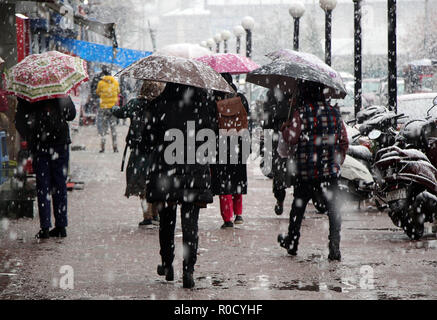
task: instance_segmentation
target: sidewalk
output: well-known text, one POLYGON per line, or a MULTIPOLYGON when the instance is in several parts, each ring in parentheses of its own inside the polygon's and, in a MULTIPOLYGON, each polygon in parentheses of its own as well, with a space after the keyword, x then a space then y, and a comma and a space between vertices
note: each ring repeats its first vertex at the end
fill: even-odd
POLYGON ((64 239, 50 239, 39 242, 33 238, 39 228, 39 219, 1 220, 0 225, 0 299, 231 299, 392 299, 437 298, 437 253, 435 236, 411 243, 400 229, 395 228, 385 213, 358 211, 352 208, 343 213, 342 244, 342 263, 327 262, 328 224, 327 216, 316 214, 312 205, 307 209, 308 213, 303 223, 301 243, 297 257, 290 257, 276 242, 277 234, 287 230, 291 196, 288 195, 283 216, 276 216, 273 210, 275 202, 271 189, 271 181, 262 176, 255 162, 249 165, 249 193, 244 199, 244 223, 230 230, 219 229, 222 223, 217 198, 214 203, 201 211, 199 221, 199 253, 194 275, 196 283, 194 290, 182 289, 182 234, 178 217, 176 232, 175 282, 168 282, 156 274, 156 266, 160 263, 158 229, 142 229, 137 226, 142 217, 139 198, 124 198, 125 173, 119 171, 127 126, 117 126, 120 153, 113 154, 109 140, 106 153, 99 154, 99 141, 95 127, 81 127, 79 133, 73 137, 73 143, 86 145, 86 151, 71 151, 71 174, 74 180, 85 181, 84 190, 69 191, 69 220, 68 237, 64 239), (60 289, 60 280, 66 275, 59 270, 63 266, 71 266, 74 273, 74 289, 60 289))

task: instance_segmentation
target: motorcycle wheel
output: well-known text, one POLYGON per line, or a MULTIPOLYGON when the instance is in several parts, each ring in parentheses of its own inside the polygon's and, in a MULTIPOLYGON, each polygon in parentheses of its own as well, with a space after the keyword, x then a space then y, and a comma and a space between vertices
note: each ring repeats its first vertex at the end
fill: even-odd
POLYGON ((394 224, 398 227, 402 228, 405 233, 412 240, 419 240, 423 236, 424 230, 424 222, 421 215, 414 214, 415 209, 411 207, 408 211, 401 214, 397 214, 392 211, 389 212, 389 216, 394 224))

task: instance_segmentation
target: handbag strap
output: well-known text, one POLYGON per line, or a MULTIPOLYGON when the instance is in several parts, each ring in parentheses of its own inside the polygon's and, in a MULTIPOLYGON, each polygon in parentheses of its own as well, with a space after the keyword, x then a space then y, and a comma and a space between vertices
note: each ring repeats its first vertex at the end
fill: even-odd
POLYGON ((123 154, 121 167, 121 171, 122 173, 124 169, 124 165, 127 152, 128 146, 128 144, 126 143, 123 154))

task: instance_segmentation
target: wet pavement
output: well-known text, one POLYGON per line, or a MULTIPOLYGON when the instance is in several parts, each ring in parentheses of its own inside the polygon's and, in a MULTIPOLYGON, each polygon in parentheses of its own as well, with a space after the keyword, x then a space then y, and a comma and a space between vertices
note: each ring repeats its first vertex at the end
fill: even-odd
MULTIPOLYGON (((277 234, 287 230, 291 196, 287 195, 286 212, 278 217, 273 211, 275 201, 271 191, 271 182, 260 173, 256 161, 249 164, 249 193, 244 199, 244 224, 225 230, 219 229, 222 223, 217 199, 206 209, 201 210, 199 221, 199 250, 195 273, 196 287, 192 290, 182 289, 182 236, 179 218, 176 230, 175 282, 167 282, 155 273, 159 260, 158 228, 147 229, 139 228, 138 223, 142 218, 139 199, 124 197, 125 179, 124 172, 120 172, 122 153, 98 153, 99 145, 95 127, 81 127, 80 132, 74 135, 73 144, 86 146, 85 150, 71 152, 71 174, 74 180, 85 182, 84 190, 69 191, 69 225, 67 238, 38 241, 33 238, 39 228, 39 219, 0 220, 0 299, 231 299, 283 300, 288 299, 437 299, 437 238, 430 234, 420 241, 413 242, 399 229, 394 226, 386 214, 370 209, 358 211, 355 204, 343 211, 342 242, 342 262, 328 263, 328 219, 309 205, 301 232, 301 242, 297 257, 291 257, 276 242, 277 234)), ((118 126, 119 144, 123 142, 128 126, 118 126)))

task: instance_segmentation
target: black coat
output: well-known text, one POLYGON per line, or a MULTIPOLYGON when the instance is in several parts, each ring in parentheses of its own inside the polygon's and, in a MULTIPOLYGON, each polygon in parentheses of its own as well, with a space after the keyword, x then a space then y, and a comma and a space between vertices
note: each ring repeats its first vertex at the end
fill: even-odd
MULTIPOLYGON (((248 159, 243 160, 241 153, 239 155, 238 164, 231 164, 230 158, 231 152, 230 146, 231 148, 230 137, 227 140, 227 164, 220 164, 217 158, 217 164, 211 166, 212 184, 212 190, 215 195, 243 194, 247 194, 247 166, 245 162, 248 159)), ((250 118, 249 109, 249 105, 244 95, 240 93, 236 94, 240 97, 245 108, 249 119, 250 118)), ((243 149, 242 145, 243 142, 240 136, 238 142, 240 153, 243 149)), ((216 129, 217 135, 218 138, 218 129, 216 129)), ((245 143, 250 143, 250 141, 246 141, 245 143)))
MULTIPOLYGON (((210 189, 211 181, 209 164, 199 164, 196 160, 195 164, 188 164, 187 153, 187 121, 195 121, 195 133, 204 128, 212 128, 215 117, 212 107, 207 101, 205 91, 200 89, 187 86, 168 83, 163 93, 153 102, 155 111, 153 123, 151 127, 150 141, 152 158, 152 163, 150 169, 149 180, 147 184, 147 201, 152 202, 169 202, 207 204, 213 201, 212 193, 210 189), (173 154, 182 156, 183 162, 170 164, 165 161, 165 152, 169 146, 173 144, 173 141, 165 141, 165 132, 171 129, 181 130, 183 137, 183 149, 177 149, 173 154)), ((196 142, 196 149, 202 142, 196 142)))
POLYGON ((293 180, 288 169, 289 161, 280 157, 277 151, 279 135, 279 132, 282 125, 287 119, 289 111, 289 100, 287 96, 284 96, 282 100, 278 101, 275 96, 273 90, 269 90, 267 94, 267 101, 263 104, 264 120, 263 129, 273 129, 272 154, 272 165, 273 181, 275 189, 285 189, 290 187, 293 180))
POLYGON ((148 123, 152 121, 152 110, 151 112, 152 103, 143 98, 136 98, 131 100, 121 108, 114 107, 111 112, 115 117, 124 119, 126 118, 130 118, 130 125, 126 139, 126 146, 131 149, 126 171, 126 187, 125 196, 128 197, 132 195, 138 196, 142 196, 146 194, 146 188, 147 174, 150 162, 147 144, 150 144, 150 140, 148 140, 147 127, 148 123))
POLYGON ((31 103, 23 99, 19 98, 15 118, 15 125, 22 138, 28 142, 30 149, 34 151, 43 149, 45 150, 52 146, 57 145, 70 144, 71 142, 69 127, 67 121, 72 121, 76 115, 76 109, 70 97, 62 98, 49 99, 31 103))

